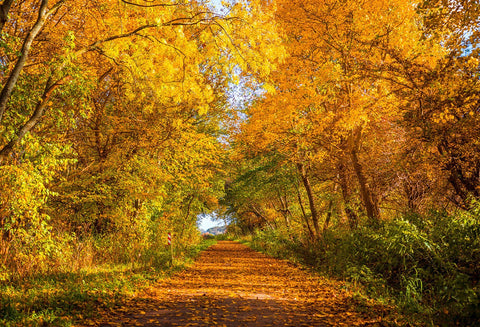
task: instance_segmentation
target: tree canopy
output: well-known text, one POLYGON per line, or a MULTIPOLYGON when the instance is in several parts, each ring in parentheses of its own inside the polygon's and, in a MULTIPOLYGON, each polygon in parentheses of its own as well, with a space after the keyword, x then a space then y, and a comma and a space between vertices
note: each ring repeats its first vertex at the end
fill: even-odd
POLYGON ((77 248, 93 243, 106 261, 114 249, 123 249, 121 261, 150 253, 163 244, 161 235, 173 231, 181 249, 199 241, 196 216, 213 212, 226 218, 237 234, 273 230, 311 250, 325 244, 330 232, 355 233, 364 227, 380 233, 383 224, 408 215, 426 217, 432 211, 452 215, 477 212, 480 195, 480 7, 479 1, 457 0, 252 0, 222 2, 222 10, 208 1, 112 0, 4 0, 0 5, 0 257, 0 280, 7 275, 23 276, 52 269, 51 262, 59 262, 62 251, 74 259, 77 248))

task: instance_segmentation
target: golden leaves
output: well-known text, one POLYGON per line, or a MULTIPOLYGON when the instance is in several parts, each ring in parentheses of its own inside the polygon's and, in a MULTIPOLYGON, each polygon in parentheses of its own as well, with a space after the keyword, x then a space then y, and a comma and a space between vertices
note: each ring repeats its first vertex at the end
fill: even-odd
POLYGON ((339 290, 339 285, 311 275, 280 260, 274 259, 253 251, 238 243, 223 241, 204 252, 197 261, 194 266, 169 280, 162 282, 156 287, 134 299, 127 302, 125 306, 112 311, 103 313, 97 324, 107 322, 113 325, 122 323, 131 325, 153 323, 160 325, 185 326, 252 326, 331 325, 360 326, 369 323, 380 323, 386 311, 384 308, 374 308, 375 303, 371 303, 372 309, 371 313, 361 314, 355 311, 353 300, 350 294, 339 290))

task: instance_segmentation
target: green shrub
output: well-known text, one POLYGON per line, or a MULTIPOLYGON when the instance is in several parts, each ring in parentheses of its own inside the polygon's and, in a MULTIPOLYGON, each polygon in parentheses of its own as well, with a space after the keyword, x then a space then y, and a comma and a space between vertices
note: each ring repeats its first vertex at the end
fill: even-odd
POLYGON ((329 275, 343 278, 351 282, 354 287, 359 287, 372 296, 386 296, 395 299, 398 305, 407 312, 418 312, 442 324, 448 324, 457 321, 465 325, 473 325, 480 322, 480 207, 478 203, 470 212, 460 212, 454 216, 441 212, 433 212, 427 216, 408 214, 390 221, 386 221, 378 228, 363 226, 352 231, 343 229, 332 229, 326 232, 321 241, 311 244, 296 241, 280 230, 256 231, 252 238, 252 246, 274 256, 296 260, 313 267, 329 275))

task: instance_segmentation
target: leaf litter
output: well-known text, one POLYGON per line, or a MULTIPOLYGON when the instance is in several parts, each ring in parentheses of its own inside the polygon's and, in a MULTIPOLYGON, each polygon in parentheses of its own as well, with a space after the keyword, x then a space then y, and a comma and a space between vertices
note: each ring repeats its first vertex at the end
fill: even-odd
POLYGON ((219 241, 200 255, 192 267, 144 291, 135 297, 127 300, 120 306, 102 310, 97 318, 81 321, 77 326, 229 326, 237 327, 244 326, 374 326, 397 326, 396 315, 392 308, 373 302, 360 305, 351 292, 347 292, 339 282, 320 277, 298 268, 283 260, 272 258, 257 252, 240 243, 229 241, 219 241))

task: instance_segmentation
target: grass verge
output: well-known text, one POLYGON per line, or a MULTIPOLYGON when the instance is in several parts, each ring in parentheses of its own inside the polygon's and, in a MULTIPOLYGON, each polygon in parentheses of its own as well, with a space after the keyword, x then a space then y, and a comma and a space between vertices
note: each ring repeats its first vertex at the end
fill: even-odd
POLYGON ((173 265, 147 265, 136 262, 128 264, 104 265, 87 268, 74 272, 39 275, 12 282, 0 284, 0 326, 71 326, 77 321, 94 318, 99 309, 112 307, 119 304, 160 280, 169 276, 176 272, 184 269, 191 264, 199 252, 216 243, 216 239, 205 239, 198 245, 185 249, 182 256, 175 258, 173 265))

